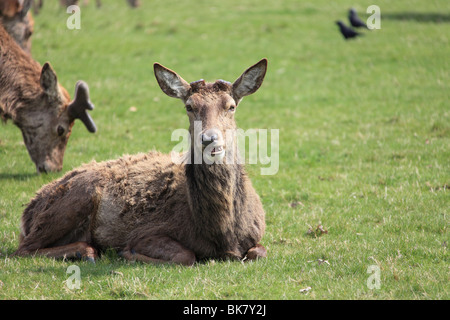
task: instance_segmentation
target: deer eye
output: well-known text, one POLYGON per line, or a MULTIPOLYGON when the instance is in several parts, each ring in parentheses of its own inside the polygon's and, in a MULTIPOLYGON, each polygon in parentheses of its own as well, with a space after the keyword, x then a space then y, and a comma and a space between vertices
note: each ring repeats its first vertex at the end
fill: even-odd
POLYGON ((231 105, 228 110, 231 112, 235 112, 236 106, 235 105, 231 105))
POLYGON ((188 112, 192 112, 193 110, 192 106, 190 105, 186 105, 186 111, 188 112))
POLYGON ((65 130, 62 126, 59 125, 57 128, 57 132, 58 136, 62 136, 64 134, 65 130))

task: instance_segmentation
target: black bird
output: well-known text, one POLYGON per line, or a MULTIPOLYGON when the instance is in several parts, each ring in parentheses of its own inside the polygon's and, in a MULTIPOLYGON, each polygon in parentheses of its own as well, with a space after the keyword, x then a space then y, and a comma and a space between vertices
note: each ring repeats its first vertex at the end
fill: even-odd
POLYGON ((362 35, 362 34, 355 31, 349 27, 345 25, 342 21, 336 21, 336 24, 339 26, 340 30, 340 31, 346 40, 352 38, 362 35))
POLYGON ((350 22, 353 27, 357 28, 362 27, 367 28, 367 26, 358 16, 355 9, 353 8, 352 7, 349 11, 349 13, 348 17, 350 22))

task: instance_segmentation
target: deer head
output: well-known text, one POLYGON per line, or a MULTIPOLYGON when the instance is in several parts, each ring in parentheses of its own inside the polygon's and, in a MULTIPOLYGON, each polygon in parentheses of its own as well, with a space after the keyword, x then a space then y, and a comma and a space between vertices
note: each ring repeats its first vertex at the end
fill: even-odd
POLYGON ((226 152, 225 137, 228 130, 232 130, 236 129, 236 125, 234 117, 238 106, 243 97, 251 94, 257 91, 263 82, 267 68, 267 60, 263 59, 249 68, 233 83, 222 80, 218 80, 213 83, 207 83, 203 80, 188 83, 180 76, 175 72, 157 63, 154 64, 154 72, 159 85, 163 92, 169 96, 180 99, 184 102, 187 114, 190 122, 191 148, 201 149, 200 154, 206 155, 208 159, 207 163, 216 162, 223 159, 226 152), (196 128, 197 124, 201 124, 201 128, 196 128))
POLYGON ((45 63, 42 69, 40 79, 40 84, 42 92, 37 99, 28 102, 29 106, 23 110, 19 120, 16 124, 21 128, 26 146, 31 157, 36 166, 38 173, 53 171, 58 171, 62 169, 64 153, 75 119, 80 119, 84 124, 89 132, 96 133, 96 126, 86 110, 92 110, 94 107, 89 98, 89 90, 87 84, 80 80, 76 85, 74 100, 70 102, 70 97, 66 90, 58 83, 56 74, 49 63, 45 63))

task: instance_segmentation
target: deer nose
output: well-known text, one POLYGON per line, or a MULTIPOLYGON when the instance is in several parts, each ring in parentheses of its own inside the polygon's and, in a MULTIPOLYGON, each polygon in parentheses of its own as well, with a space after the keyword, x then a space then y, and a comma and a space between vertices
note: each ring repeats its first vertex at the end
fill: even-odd
POLYGON ((43 173, 47 174, 47 170, 45 166, 43 165, 39 166, 38 165, 37 172, 39 173, 43 173))
POLYGON ((217 129, 208 129, 210 130, 206 130, 201 136, 202 140, 202 144, 205 146, 207 146, 213 142, 217 140, 219 140, 219 133, 217 129))
POLYGON ((218 138, 217 134, 213 134, 209 136, 205 133, 203 134, 202 135, 202 143, 205 147, 206 146, 218 139, 218 138))

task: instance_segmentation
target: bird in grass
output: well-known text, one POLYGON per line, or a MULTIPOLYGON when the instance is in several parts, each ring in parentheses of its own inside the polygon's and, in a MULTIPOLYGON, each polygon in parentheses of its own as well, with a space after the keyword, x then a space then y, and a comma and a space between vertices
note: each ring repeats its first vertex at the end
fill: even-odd
POLYGON ((354 38, 358 36, 362 35, 362 34, 355 31, 349 27, 345 25, 342 21, 336 21, 336 24, 339 26, 341 34, 343 35, 346 40, 349 39, 354 38))
POLYGON ((367 28, 367 26, 358 16, 355 9, 353 8, 352 7, 349 11, 349 13, 348 17, 350 22, 353 27, 358 28, 360 27, 367 28))

